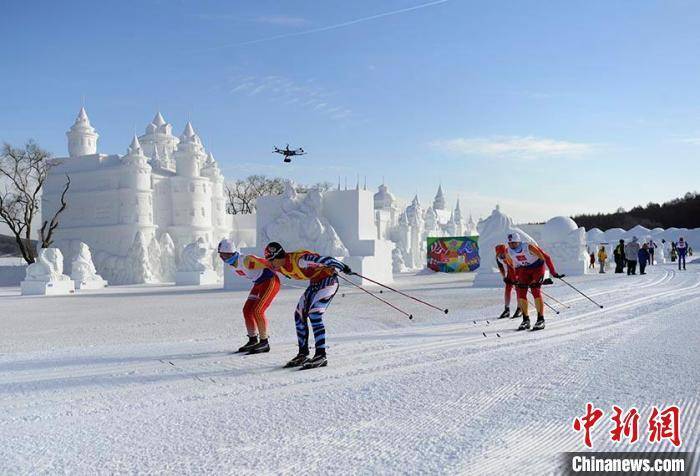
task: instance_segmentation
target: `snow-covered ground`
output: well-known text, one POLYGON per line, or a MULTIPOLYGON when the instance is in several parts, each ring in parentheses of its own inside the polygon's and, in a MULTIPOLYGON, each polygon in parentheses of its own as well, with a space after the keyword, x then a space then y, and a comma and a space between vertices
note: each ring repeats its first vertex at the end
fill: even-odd
MULTIPOLYGON (((387 292, 381 294, 416 315, 412 322, 354 288, 343 287, 327 314, 329 367, 305 372, 280 368, 296 352, 292 311, 302 288, 286 286, 270 310, 272 353, 254 356, 230 355, 245 339, 240 309, 246 294, 209 288, 117 287, 65 297, 19 297, 15 288, 0 289, 0 474, 149 472, 249 474, 298 473, 351 474, 389 473, 540 474, 555 472, 559 452, 583 450, 583 436, 572 429, 572 418, 583 415, 588 401, 610 414, 611 405, 639 409, 644 423, 652 406, 680 405, 682 450, 697 452, 700 440, 699 347, 700 266, 695 262, 683 273, 668 265, 650 267, 648 276, 592 275, 570 279, 606 306, 602 311, 560 283, 544 290, 571 306, 556 317, 550 311, 546 331, 515 332, 516 320, 493 320, 501 311, 501 290, 470 289, 470 275, 401 276, 396 286, 451 310, 447 316, 387 292)), ((609 438, 610 422, 600 423, 593 432, 594 450, 668 449, 669 443, 648 445, 644 425, 639 443, 615 447, 609 438)))

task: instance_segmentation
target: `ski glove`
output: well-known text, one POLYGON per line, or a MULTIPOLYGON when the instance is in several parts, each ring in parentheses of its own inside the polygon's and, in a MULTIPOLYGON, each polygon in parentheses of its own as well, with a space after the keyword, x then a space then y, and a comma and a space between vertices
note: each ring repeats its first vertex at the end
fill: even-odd
POLYGON ((559 279, 563 278, 567 275, 563 274, 553 274, 553 277, 559 279))
POLYGON ((352 272, 351 268, 348 265, 343 263, 343 265, 342 272, 345 274, 351 274, 352 272))

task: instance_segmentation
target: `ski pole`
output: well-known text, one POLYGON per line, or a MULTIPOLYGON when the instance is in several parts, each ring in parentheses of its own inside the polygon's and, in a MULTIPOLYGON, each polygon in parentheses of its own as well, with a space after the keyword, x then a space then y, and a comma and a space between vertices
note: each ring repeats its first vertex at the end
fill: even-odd
MULTIPOLYGON (((543 304, 549 308, 558 315, 559 313, 560 315, 560 311, 559 311, 550 305, 543 299, 542 300, 543 304)), ((536 304, 529 300, 528 299, 529 304, 533 306, 536 310, 536 304)))
POLYGON ((398 290, 389 286, 373 280, 354 272, 351 273, 351 274, 361 278, 385 288, 395 292, 409 298, 435 309, 443 312, 447 314, 449 310, 441 308, 420 299, 398 290))
POLYGON ((604 306, 600 304, 587 295, 571 284, 567 281, 562 278, 557 278, 559 279, 584 297, 602 309, 604 306))
POLYGON ((570 308, 570 306, 558 300, 550 295, 549 295, 543 291, 540 292, 546 297, 567 308, 570 308))
POLYGON ((408 313, 394 305, 383 299, 366 289, 341 275, 337 276, 353 286, 357 287, 359 289, 391 307, 406 316, 411 320, 413 319, 413 315, 408 313))

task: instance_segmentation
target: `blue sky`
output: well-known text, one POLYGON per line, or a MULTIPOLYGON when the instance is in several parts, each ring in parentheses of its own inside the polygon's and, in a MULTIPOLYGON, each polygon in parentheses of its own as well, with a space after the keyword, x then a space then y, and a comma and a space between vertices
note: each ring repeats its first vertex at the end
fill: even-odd
POLYGON ((99 152, 123 153, 135 129, 139 134, 159 109, 179 134, 189 118, 230 179, 256 173, 289 177, 301 182, 357 180, 358 173, 374 191, 384 176, 392 191, 409 200, 416 191, 424 204, 430 202, 440 181, 452 202, 459 196, 464 209, 486 216, 497 202, 518 221, 545 219, 553 215, 613 209, 672 198, 698 188, 700 173, 700 3, 691 1, 491 1, 363 0, 289 1, 7 2, 0 18, 0 139, 17 144, 31 137, 58 156, 66 153, 65 134, 84 98, 91 121, 100 134, 99 152), (302 145, 310 154, 288 167, 270 153, 273 145, 302 145))

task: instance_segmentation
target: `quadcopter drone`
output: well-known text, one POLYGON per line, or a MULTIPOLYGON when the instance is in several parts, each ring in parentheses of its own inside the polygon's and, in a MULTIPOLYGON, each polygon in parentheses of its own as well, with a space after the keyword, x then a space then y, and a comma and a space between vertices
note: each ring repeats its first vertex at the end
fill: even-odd
POLYGON ((285 163, 290 163, 293 157, 304 155, 306 154, 303 148, 294 149, 290 149, 289 145, 287 143, 286 148, 282 149, 275 147, 273 153, 277 153, 283 155, 285 163))

